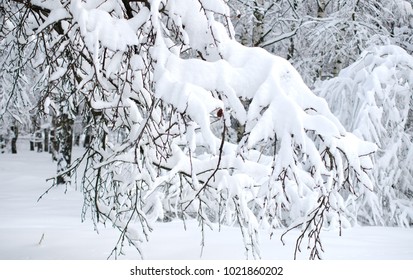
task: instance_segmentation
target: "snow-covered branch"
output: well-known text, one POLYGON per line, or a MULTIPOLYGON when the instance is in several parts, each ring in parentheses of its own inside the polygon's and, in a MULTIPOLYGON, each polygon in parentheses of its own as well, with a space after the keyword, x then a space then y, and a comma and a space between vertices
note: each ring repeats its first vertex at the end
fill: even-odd
MULTIPOLYGON (((66 128, 74 111, 82 107, 93 139, 85 153, 85 170, 81 181, 85 200, 84 216, 90 208, 95 222, 110 222, 121 231, 120 245, 126 239, 139 250, 141 242, 148 238, 153 223, 161 220, 194 218, 200 221, 201 229, 213 223, 238 224, 243 235, 245 246, 253 257, 259 257, 258 234, 260 228, 267 228, 272 234, 275 228, 300 225, 303 237, 308 235, 314 247, 310 257, 319 257, 321 227, 347 225, 352 211, 341 202, 354 195, 349 186, 358 183, 368 189, 372 186, 367 172, 372 166, 369 155, 375 151, 375 146, 347 132, 330 110, 325 100, 313 94, 290 63, 259 48, 248 48, 234 41, 228 6, 222 0, 89 1, 87 0, 32 2, 51 11, 45 16, 33 16, 31 39, 38 43, 34 59, 41 75, 38 83, 44 106, 63 119, 61 127, 66 128)), ((72 175, 77 166, 66 166, 67 175, 72 175)), ((24 5, 29 12, 32 6, 24 5)))

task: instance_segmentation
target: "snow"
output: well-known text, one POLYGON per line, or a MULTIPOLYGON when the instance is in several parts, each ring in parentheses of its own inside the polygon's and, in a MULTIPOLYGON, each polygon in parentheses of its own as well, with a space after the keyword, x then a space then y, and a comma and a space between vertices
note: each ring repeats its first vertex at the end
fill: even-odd
POLYGON ((370 221, 379 222, 386 225, 409 225, 412 218, 410 210, 413 204, 410 195, 412 187, 412 158, 408 157, 412 147, 411 132, 408 128, 410 124, 411 105, 413 84, 413 57, 400 47, 392 45, 371 47, 363 52, 358 60, 341 71, 337 77, 326 81, 314 91, 329 102, 330 108, 350 133, 345 137, 338 140, 338 147, 346 153, 348 161, 355 167, 360 161, 364 167, 372 170, 373 181, 368 180, 365 173, 359 178, 367 188, 374 189, 374 193, 364 193, 366 200, 365 204, 372 210, 370 221), (375 143, 378 147, 376 152, 371 160, 367 155, 373 150, 369 142, 361 143, 359 138, 375 143))
POLYGON ((119 50, 125 50, 128 46, 135 45, 139 45, 139 39, 135 34, 135 30, 145 23, 148 18, 148 13, 142 12, 135 18, 131 20, 119 19, 114 18, 106 11, 95 9, 88 10, 82 2, 77 0, 71 2, 70 10, 73 15, 74 19, 79 25, 82 33, 85 37, 85 42, 90 51, 93 51, 98 48, 98 41, 102 42, 102 45, 114 51, 119 50))
POLYGON ((402 0, 398 0, 396 1, 395 1, 398 8, 399 9, 402 16, 407 17, 413 14, 413 9, 411 4, 407 1, 402 0))
MULTIPOLYGON (((80 58, 78 73, 83 80, 77 85, 78 93, 87 98, 86 109, 101 112, 102 118, 95 122, 97 131, 101 129, 109 134, 127 133, 116 140, 97 143, 103 138, 95 137, 91 146, 97 149, 90 162, 100 162, 89 166, 88 171, 94 174, 93 168, 101 167, 121 185, 119 195, 124 195, 138 180, 146 182, 141 196, 146 198, 142 207, 151 212, 151 220, 162 216, 165 208, 177 212, 182 199, 185 203, 200 200, 207 209, 199 211, 193 202, 188 212, 197 213, 202 220, 206 215, 202 211, 216 213, 215 219, 230 225, 242 221, 248 236, 261 226, 274 229, 279 226, 267 208, 275 208, 280 215, 276 219, 289 224, 309 213, 317 204, 317 198, 342 185, 334 184, 345 180, 344 170, 355 170, 364 185, 372 184, 364 173, 366 165, 358 153, 340 146, 348 144, 346 132, 336 117, 332 115, 325 101, 313 94, 290 63, 259 48, 247 48, 233 40, 231 23, 224 24, 229 9, 222 0, 151 1, 150 11, 139 2, 132 18, 125 19, 120 2, 95 0, 85 2, 73 0, 66 8, 72 18, 68 19, 68 46, 76 50, 85 44, 84 51, 91 60, 80 58), (175 189, 174 196, 158 193, 165 185, 175 189), (339 170, 333 170, 332 157, 339 163, 339 170), (262 213, 259 219, 250 213, 256 209, 262 213), (220 200, 226 200, 225 210, 220 208, 220 200), (323 150, 330 158, 330 165, 323 157, 323 150), (254 201, 257 192, 264 195, 259 197, 260 203, 254 201), (187 134, 188 123, 192 126, 191 133, 187 134), (232 118, 240 123, 232 126, 232 118)), ((88 200, 107 204, 108 215, 118 227, 127 227, 115 218, 112 209, 124 218, 137 219, 132 196, 120 200, 112 196, 112 189, 107 189, 95 199, 92 193, 88 200)), ((65 71, 53 64, 54 73, 48 80, 58 79, 65 71)), ((360 142, 353 141, 367 153, 374 150, 360 142)), ((61 18, 60 13, 50 15, 49 21, 61 18)), ((245 245, 255 247, 248 241, 245 245)))
MULTIPOLYGON (((109 226, 98 225, 99 235, 94 230, 94 224, 88 219, 81 223, 81 213, 83 201, 81 192, 73 187, 53 189, 38 202, 38 197, 49 187, 45 179, 55 174, 55 166, 52 162, 49 154, 28 151, 28 141, 19 139, 18 145, 19 151, 18 155, 0 153, 0 259, 106 259, 110 254, 118 239, 118 232, 109 226)), ((237 227, 222 226, 220 233, 218 224, 213 224, 213 231, 206 229, 205 236, 205 246, 202 257, 200 245, 202 238, 197 221, 186 221, 186 231, 181 220, 167 223, 156 223, 148 242, 142 245, 146 259, 190 259, 194 260, 205 259, 246 259, 241 232, 237 227)), ((341 238, 336 231, 322 231, 325 252, 322 256, 326 259, 413 259, 413 229, 382 227, 355 227, 343 230, 341 238)), ((259 239, 262 259, 292 259, 298 232, 294 231, 285 237, 286 244, 284 247, 279 238, 283 231, 277 230, 271 241, 262 229, 259 239)), ((123 259, 139 259, 140 257, 133 248, 125 247, 123 259)), ((305 259, 305 247, 299 258, 305 259)), ((78 147, 74 154, 81 154, 78 147)), ((152 199, 161 199, 155 195, 152 199)))
POLYGON ((43 31, 43 29, 50 25, 60 21, 61 20, 68 18, 70 16, 66 9, 62 8, 52 9, 48 17, 43 23, 44 24, 40 25, 37 31, 38 34, 43 31))
MULTIPOLYGON (((155 223, 169 211, 181 214, 181 204, 188 204, 184 215, 195 213, 200 222, 216 230, 207 233, 212 255, 204 254, 204 258, 217 258, 224 243, 232 254, 238 247, 241 253, 227 258, 242 258, 245 246, 253 257, 261 249, 263 258, 287 258, 292 254, 297 231, 292 233, 287 246, 279 249, 280 241, 264 239, 268 232, 280 236, 282 232, 277 228, 282 224, 308 225, 311 234, 311 213, 322 211, 318 218, 330 227, 345 222, 357 225, 357 212, 369 210, 379 214, 377 199, 365 187, 372 190, 373 182, 367 174, 372 165, 369 154, 376 150, 376 146, 366 142, 347 132, 330 110, 325 100, 314 95, 290 63, 259 48, 247 48, 233 40, 232 24, 220 24, 227 20, 228 8, 222 0, 151 1, 150 10, 135 2, 134 17, 124 15, 122 2, 95 0, 88 1, 73 0, 64 9, 56 7, 56 11, 50 14, 42 28, 56 20, 65 19, 61 24, 69 37, 52 36, 53 53, 47 80, 59 83, 66 71, 65 64, 59 65, 60 56, 75 59, 79 78, 76 95, 86 96, 85 109, 101 112, 92 125, 95 132, 104 131, 109 137, 95 136, 91 145, 95 150, 88 160, 84 187, 85 201, 95 205, 106 219, 106 224, 125 230, 125 236, 148 258, 163 257, 157 254, 172 243, 171 253, 179 258, 186 258, 185 249, 201 252, 198 244, 203 241, 195 221, 188 221, 188 243, 169 239, 171 235, 182 236, 182 223, 178 221, 165 224, 155 223), (359 181, 362 188, 358 193, 364 200, 352 209, 347 205, 357 199, 340 190, 347 178, 359 181), (67 47, 76 52, 83 49, 79 60, 63 51, 67 47), (222 221, 226 225, 219 235, 213 221, 222 221), (148 243, 140 244, 147 236, 152 226, 155 230, 148 243), (240 123, 232 127, 232 117, 240 123)), ((16 252, 27 252, 14 237, 38 239, 37 247, 46 248, 52 241, 49 222, 58 221, 56 243, 73 241, 69 250, 88 248, 108 248, 107 256, 118 240, 116 231, 86 222, 80 225, 76 222, 82 208, 82 198, 78 190, 69 188, 65 197, 60 189, 54 189, 38 203, 33 203, 47 186, 41 179, 53 175, 56 169, 44 155, 24 152, 22 157, 5 155, 4 199, 4 223, 5 246, 17 247, 16 252), (95 244, 82 235, 95 226, 99 228, 102 244, 95 244), (40 161, 32 173, 30 160, 40 161), (33 234, 33 225, 42 225, 39 232, 33 234), (65 232, 73 228, 70 236, 65 232)), ((358 77, 362 82, 367 72, 375 75, 366 85, 370 102, 374 102, 374 94, 385 95, 382 81, 389 81, 386 70, 389 66, 385 58, 377 57, 369 70, 358 77)), ((51 95, 45 104, 68 111, 67 106, 51 95)), ((325 232, 327 245, 334 249, 336 232, 325 232)), ((126 257, 136 258, 138 254, 128 249, 126 257)), ((68 105, 75 108, 71 90, 68 105)), ((397 117, 397 111, 389 110, 391 117, 397 117)))

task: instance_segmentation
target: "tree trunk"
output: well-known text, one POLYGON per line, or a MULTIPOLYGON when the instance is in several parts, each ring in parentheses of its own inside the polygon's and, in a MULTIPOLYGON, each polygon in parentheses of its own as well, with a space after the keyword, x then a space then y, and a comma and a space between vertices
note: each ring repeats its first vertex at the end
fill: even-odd
POLYGON ((53 122, 53 127, 50 131, 50 147, 49 152, 52 156, 53 161, 57 161, 57 157, 59 148, 59 143, 56 138, 56 124, 54 120, 53 122))
POLYGON ((409 105, 409 109, 406 123, 405 124, 405 131, 411 135, 412 135, 413 138, 413 95, 411 95, 409 105))
POLYGON ((83 146, 84 148, 88 148, 90 145, 92 139, 91 130, 89 126, 86 130, 85 135, 83 146))
POLYGON ((69 182, 70 176, 70 172, 65 172, 71 163, 73 138, 73 120, 66 114, 62 114, 56 118, 55 137, 57 143, 58 141, 57 166, 57 173, 59 174, 57 177, 57 184, 59 185, 64 184, 69 182))
POLYGON ((292 36, 289 40, 290 40, 290 45, 288 49, 287 60, 291 60, 294 56, 295 47, 294 44, 294 40, 292 36))
POLYGON ((5 140, 2 134, 0 134, 0 153, 5 153, 5 140))
POLYGON ((32 116, 31 119, 31 126, 32 124, 30 131, 31 131, 30 142, 30 151, 34 151, 35 149, 35 134, 38 129, 38 123, 35 116, 32 116))
POLYGON ((325 13, 326 5, 325 0, 318 0, 317 3, 318 7, 317 12, 317 17, 320 18, 325 18, 325 13))
POLYGON ((11 131, 13 135, 12 134, 11 143, 11 150, 12 154, 17 154, 17 147, 18 131, 18 127, 15 123, 15 125, 11 126, 11 131))
POLYGON ((43 143, 44 149, 43 148, 44 152, 48 152, 49 150, 49 133, 50 129, 49 128, 45 128, 47 129, 44 129, 44 145, 43 143))
POLYGON ((254 10, 253 14, 255 18, 254 22, 252 38, 253 40, 253 46, 256 47, 260 45, 263 41, 264 27, 264 0, 258 0, 254 1, 254 10))
POLYGON ((43 150, 43 145, 42 141, 43 135, 42 137, 42 132, 43 131, 39 130, 35 133, 35 145, 37 148, 37 152, 42 152, 43 150))
MULTIPOLYGON (((293 36, 289 38, 289 42, 288 52, 286 58, 287 60, 291 60, 294 56, 295 52, 295 45, 294 40, 295 36, 293 36)), ((292 7, 295 14, 298 8, 298 4, 296 0, 294 0, 292 3, 293 6, 292 7)), ((292 31, 296 28, 295 24, 293 24, 291 30, 292 31)))

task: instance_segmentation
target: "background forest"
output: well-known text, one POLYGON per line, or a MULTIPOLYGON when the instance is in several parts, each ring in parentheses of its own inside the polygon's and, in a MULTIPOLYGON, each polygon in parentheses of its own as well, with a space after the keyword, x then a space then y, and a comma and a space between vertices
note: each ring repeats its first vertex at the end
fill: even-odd
POLYGON ((50 152, 57 165, 52 187, 80 185, 84 200, 82 215, 96 223, 110 223, 120 231, 119 245, 130 244, 140 252, 156 221, 198 220, 201 233, 213 224, 240 227, 246 250, 259 259, 258 231, 264 228, 272 236, 276 229, 299 230, 296 252, 303 246, 311 247, 310 258, 321 258, 321 234, 324 229, 369 225, 412 227, 413 220, 413 10, 411 1, 351 0, 184 0, 180 1, 162 0, 0 0, 0 153, 18 153, 17 139, 28 138, 33 151, 50 152), (82 146, 84 151, 80 157, 72 157, 73 145, 82 146))

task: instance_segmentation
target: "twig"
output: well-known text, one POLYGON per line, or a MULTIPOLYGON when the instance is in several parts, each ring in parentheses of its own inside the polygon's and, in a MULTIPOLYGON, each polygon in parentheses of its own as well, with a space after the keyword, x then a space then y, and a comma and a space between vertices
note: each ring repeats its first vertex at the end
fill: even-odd
POLYGON ((38 243, 39 247, 41 245, 44 239, 45 235, 43 232, 40 240, 38 243))

